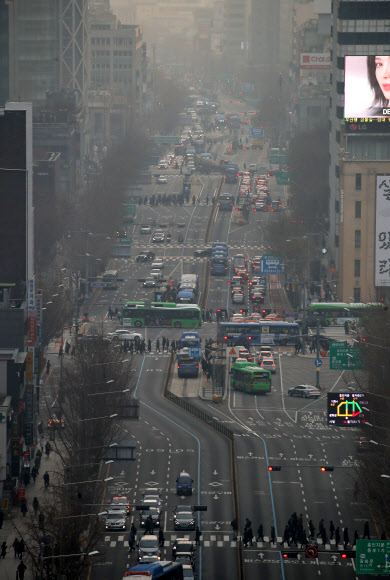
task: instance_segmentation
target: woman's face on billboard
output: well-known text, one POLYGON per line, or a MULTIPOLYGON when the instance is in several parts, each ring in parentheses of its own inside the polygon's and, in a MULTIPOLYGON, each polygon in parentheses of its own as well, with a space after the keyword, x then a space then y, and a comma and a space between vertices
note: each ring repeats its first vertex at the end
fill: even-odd
POLYGON ((375 72, 376 78, 385 98, 390 100, 390 56, 375 56, 375 72))

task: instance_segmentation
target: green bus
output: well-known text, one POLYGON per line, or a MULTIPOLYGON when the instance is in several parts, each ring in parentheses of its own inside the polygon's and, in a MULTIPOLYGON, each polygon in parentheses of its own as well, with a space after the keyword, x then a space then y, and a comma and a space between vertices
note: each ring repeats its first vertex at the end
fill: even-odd
POLYGON ((353 324, 360 324, 362 314, 367 313, 374 309, 383 309, 384 305, 381 303, 346 303, 336 302, 330 303, 323 302, 319 303, 311 303, 308 308, 308 314, 311 315, 319 314, 322 320, 322 324, 329 326, 343 325, 347 321, 353 324))
POLYGON ((260 368, 247 361, 238 361, 232 364, 230 375, 230 385, 233 389, 254 394, 263 394, 271 392, 272 383, 271 378, 271 372, 260 368))
POLYGON ((191 304, 182 304, 155 302, 127 302, 122 309, 122 313, 121 320, 123 327, 159 327, 192 328, 201 326, 202 322, 201 314, 201 310, 197 305, 191 304))

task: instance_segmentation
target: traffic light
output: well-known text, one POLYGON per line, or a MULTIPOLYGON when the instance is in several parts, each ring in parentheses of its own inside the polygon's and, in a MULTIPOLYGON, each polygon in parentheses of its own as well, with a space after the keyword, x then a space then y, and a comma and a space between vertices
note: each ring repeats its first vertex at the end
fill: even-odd
POLYGON ((332 466, 321 466, 321 471, 324 472, 332 472, 334 471, 334 467, 332 466))
POLYGON ((207 511, 207 506, 205 505, 196 505, 193 507, 194 511, 207 511))
POLYGON ((273 471, 279 471, 281 470, 281 466, 277 466, 273 465, 274 466, 269 465, 271 466, 268 466, 268 471, 272 472, 273 471))
POLYGON ((341 552, 340 551, 340 555, 342 559, 352 558, 356 558, 356 551, 352 550, 345 550, 341 552))
POLYGON ((293 559, 297 559, 299 554, 299 552, 297 551, 289 551, 287 552, 282 552, 282 558, 285 559, 289 559, 289 558, 293 559))

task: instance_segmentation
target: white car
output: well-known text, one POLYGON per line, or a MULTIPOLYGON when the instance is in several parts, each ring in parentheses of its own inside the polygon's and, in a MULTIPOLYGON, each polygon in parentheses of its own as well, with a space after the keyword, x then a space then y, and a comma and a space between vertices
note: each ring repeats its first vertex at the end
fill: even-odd
POLYGON ((164 160, 165 161, 160 161, 158 167, 158 169, 167 169, 168 167, 168 165, 166 161, 164 160))
POLYGON ((140 333, 134 332, 133 332, 123 329, 119 329, 114 332, 109 333, 108 336, 111 340, 116 341, 120 340, 122 341, 126 340, 128 341, 132 341, 136 339, 134 338, 139 338, 141 341, 143 337, 140 333))
POLYGON ((156 178, 156 184, 167 184, 168 182, 167 178, 165 176, 161 176, 161 175, 156 178))
POLYGON ((148 225, 141 225, 141 226, 140 230, 141 234, 147 234, 151 233, 151 227, 148 225))
POLYGON ((157 269, 153 269, 150 273, 150 277, 155 278, 153 279, 158 279, 162 277, 162 274, 160 270, 160 269, 155 268, 157 269))
POLYGON ((156 258, 152 263, 152 268, 155 269, 163 269, 164 267, 164 263, 163 259, 159 258, 156 258))

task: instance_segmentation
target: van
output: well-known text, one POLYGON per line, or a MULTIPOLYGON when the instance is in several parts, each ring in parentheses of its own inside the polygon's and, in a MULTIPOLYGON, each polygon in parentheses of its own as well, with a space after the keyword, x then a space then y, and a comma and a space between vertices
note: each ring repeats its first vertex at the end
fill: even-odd
POLYGON ((160 553, 158 537, 155 535, 143 535, 137 544, 138 550, 138 560, 145 556, 157 556, 160 560, 161 553, 160 553))
POLYGON ((192 492, 193 480, 187 471, 181 471, 176 480, 177 495, 192 495, 192 492))

